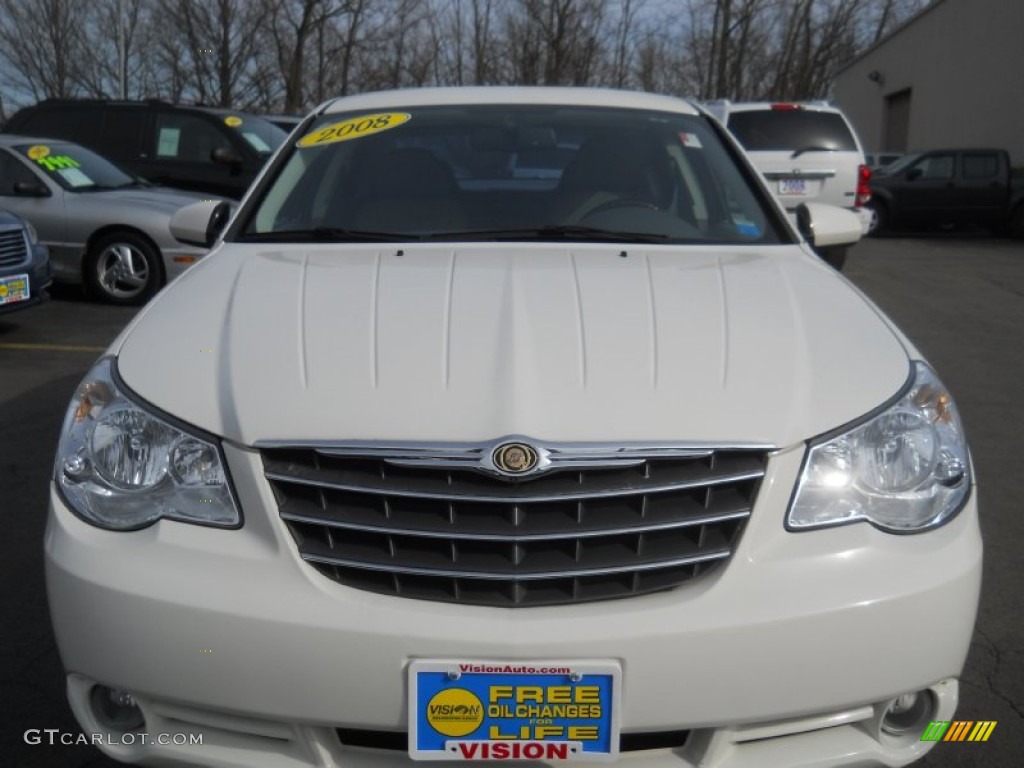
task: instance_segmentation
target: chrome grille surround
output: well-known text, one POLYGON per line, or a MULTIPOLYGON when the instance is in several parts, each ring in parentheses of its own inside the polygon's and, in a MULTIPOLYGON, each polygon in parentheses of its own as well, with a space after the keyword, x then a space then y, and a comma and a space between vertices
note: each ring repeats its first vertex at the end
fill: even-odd
POLYGON ((27 262, 29 253, 25 230, 21 227, 0 229, 0 267, 14 266, 27 262))
POLYGON ((302 558, 325 576, 350 587, 410 598, 507 607, 576 603, 637 595, 673 588, 706 573, 729 559, 750 516, 771 447, 762 445, 698 446, 679 444, 555 444, 514 435, 485 443, 434 444, 361 442, 342 445, 260 443, 265 473, 302 558), (496 469, 490 457, 496 448, 513 440, 537 449, 542 461, 529 475, 506 476, 496 469))

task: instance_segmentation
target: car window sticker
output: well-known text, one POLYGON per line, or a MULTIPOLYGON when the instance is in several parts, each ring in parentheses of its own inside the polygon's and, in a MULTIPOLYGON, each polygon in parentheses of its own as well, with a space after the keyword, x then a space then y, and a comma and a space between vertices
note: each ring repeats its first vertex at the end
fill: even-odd
POLYGON ((243 131, 243 136, 246 140, 251 145, 259 152, 271 152, 271 147, 263 139, 263 138, 256 133, 251 131, 243 131))
POLYGON ((158 157, 177 157, 181 133, 181 128, 162 127, 159 132, 157 153, 158 157))
POLYGON ((35 162, 41 167, 48 171, 53 172, 63 169, 75 169, 79 168, 81 164, 73 158, 65 154, 61 155, 54 155, 47 153, 46 155, 34 158, 35 162))
POLYGON ((239 127, 243 124, 243 120, 236 116, 232 115, 224 118, 224 122, 227 126, 235 128, 239 127))
POLYGON ((26 154, 31 160, 38 160, 47 157, 50 153, 49 147, 45 145, 35 145, 30 147, 26 154))
POLYGON ((306 148, 364 137, 397 127, 412 119, 409 113, 378 113, 368 115, 362 115, 322 127, 302 138, 296 145, 300 148, 306 148))
POLYGON ((87 175, 78 168, 61 168, 56 171, 63 179, 66 183, 72 187, 77 187, 92 186, 95 182, 87 175))
POLYGON ((679 132, 678 136, 681 143, 688 148, 702 148, 701 142, 698 136, 693 133, 683 132, 679 132))

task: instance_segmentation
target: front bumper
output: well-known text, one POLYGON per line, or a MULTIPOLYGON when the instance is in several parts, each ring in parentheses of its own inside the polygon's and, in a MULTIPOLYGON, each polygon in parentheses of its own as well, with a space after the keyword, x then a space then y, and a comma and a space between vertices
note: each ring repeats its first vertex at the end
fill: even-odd
POLYGON ((888 700, 931 687, 938 706, 933 719, 950 719, 957 703, 956 682, 969 646, 980 587, 981 545, 974 497, 952 522, 924 535, 891 537, 864 524, 804 533, 786 533, 782 522, 803 454, 802 447, 773 456, 752 517, 732 560, 717 572, 680 589, 644 597, 571 606, 507 609, 441 604, 390 597, 345 588, 322 577, 297 559, 295 544, 280 520, 257 453, 225 445, 226 456, 246 518, 241 530, 227 531, 165 521, 140 531, 114 534, 83 523, 53 491, 46 540, 46 573, 55 633, 69 679, 69 699, 85 731, 101 730, 88 707, 88 692, 94 681, 133 692, 152 732, 185 729, 205 734, 204 745, 116 745, 103 748, 119 759, 155 764, 165 760, 224 766, 409 765, 403 752, 342 746, 335 728, 389 732, 406 730, 406 667, 411 658, 524 659, 618 659, 624 670, 620 719, 623 733, 689 730, 685 747, 625 753, 622 762, 724 768, 760 765, 901 765, 920 756, 929 745, 913 738, 880 737, 876 724, 888 700))
POLYGON ((28 264, 12 267, 8 267, 0 270, 0 277, 7 277, 18 274, 28 274, 30 295, 28 299, 14 303, 0 304, 0 315, 6 314, 40 304, 50 298, 47 290, 52 284, 51 265, 47 246, 37 243, 32 246, 32 259, 28 264))

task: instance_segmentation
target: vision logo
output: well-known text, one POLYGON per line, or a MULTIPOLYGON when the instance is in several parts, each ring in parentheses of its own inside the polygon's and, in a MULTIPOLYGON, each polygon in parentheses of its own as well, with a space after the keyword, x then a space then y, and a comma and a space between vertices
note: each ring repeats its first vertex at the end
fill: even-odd
POLYGON ((441 690, 427 704, 427 721, 434 730, 443 735, 453 737, 464 736, 476 730, 483 721, 483 706, 478 697, 468 690, 457 688, 441 690))
POLYGON ((997 724, 997 721, 931 721, 920 738, 922 742, 935 742, 939 741, 960 742, 964 741, 983 742, 988 740, 997 724))

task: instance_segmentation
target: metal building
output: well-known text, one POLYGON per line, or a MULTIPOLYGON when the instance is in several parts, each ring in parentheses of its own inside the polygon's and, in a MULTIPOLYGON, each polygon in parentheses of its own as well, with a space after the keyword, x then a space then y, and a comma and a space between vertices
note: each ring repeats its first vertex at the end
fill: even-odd
POLYGON ((851 119, 868 153, 899 152, 947 147, 991 147, 1008 149, 1015 167, 1024 166, 1024 0, 936 0, 839 71, 834 86, 834 100, 851 119))

